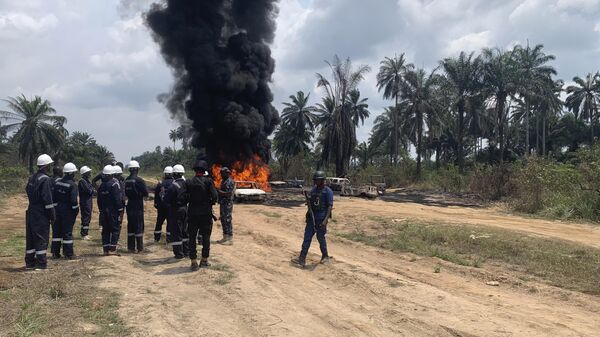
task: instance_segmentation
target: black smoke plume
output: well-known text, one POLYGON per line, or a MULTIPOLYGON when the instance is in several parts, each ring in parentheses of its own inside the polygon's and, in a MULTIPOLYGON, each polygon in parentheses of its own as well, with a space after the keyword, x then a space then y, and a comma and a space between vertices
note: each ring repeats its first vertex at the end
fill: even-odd
POLYGON ((168 0, 160 4, 154 4, 147 14, 146 19, 155 39, 160 46, 164 59, 173 70, 175 81, 170 93, 163 97, 163 101, 174 116, 184 115, 193 122, 194 135, 193 146, 205 152, 209 162, 230 165, 237 161, 250 159, 257 155, 268 163, 271 143, 267 138, 279 122, 279 114, 272 104, 273 96, 269 87, 275 64, 268 44, 274 40, 275 20, 278 11, 277 0, 168 0))

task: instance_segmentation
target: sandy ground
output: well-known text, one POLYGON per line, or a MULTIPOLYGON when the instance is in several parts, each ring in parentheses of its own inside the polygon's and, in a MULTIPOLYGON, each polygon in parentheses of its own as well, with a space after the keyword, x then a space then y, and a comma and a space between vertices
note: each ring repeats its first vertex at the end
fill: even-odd
MULTIPOLYGON (((522 218, 504 214, 498 210, 464 205, 437 198, 410 201, 399 193, 376 201, 336 197, 335 220, 330 225, 329 247, 334 259, 330 265, 319 265, 318 245, 315 238, 309 257, 309 266, 305 271, 292 266, 289 261, 299 250, 303 228, 304 207, 299 197, 287 197, 261 205, 237 203, 234 208, 235 241, 233 246, 212 245, 212 268, 189 273, 189 261, 172 261, 170 252, 163 243, 148 245, 148 253, 98 259, 94 266, 99 284, 122 294, 120 314, 135 331, 134 336, 598 336, 600 305, 597 297, 555 288, 535 281, 521 281, 515 273, 499 266, 485 266, 481 268, 461 267, 433 258, 414 257, 409 254, 398 254, 341 239, 334 234, 350 230, 369 217, 392 219, 415 219, 448 223, 469 223, 502 227, 539 235, 570 240, 599 247, 600 231, 594 226, 522 218), (488 280, 500 280, 499 288, 485 285, 488 280), (434 266, 442 264, 442 273, 434 273, 434 266)), ((23 198, 10 200, 1 222, 22 220, 23 198)), ((148 202, 146 241, 151 242, 155 212, 148 202)), ((95 214, 91 235, 97 237, 97 214, 95 214)), ((213 232, 213 240, 220 239, 220 227, 216 225, 213 232)))

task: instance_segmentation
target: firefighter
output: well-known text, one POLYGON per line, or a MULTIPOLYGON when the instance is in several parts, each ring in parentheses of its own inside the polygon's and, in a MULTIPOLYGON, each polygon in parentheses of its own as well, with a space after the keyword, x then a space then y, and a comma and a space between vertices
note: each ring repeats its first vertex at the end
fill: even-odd
POLYGON ((208 262, 210 247, 210 238, 212 231, 213 218, 212 207, 216 202, 218 198, 218 193, 211 178, 208 175, 207 169, 208 165, 205 161, 200 160, 194 165, 195 176, 186 182, 186 189, 189 203, 188 212, 188 232, 190 240, 190 247, 189 256, 191 260, 191 270, 195 271, 202 267, 211 266, 208 262), (197 236, 202 236, 202 252, 200 265, 198 265, 197 257, 196 240, 197 236))
POLYGON ((72 231, 79 211, 78 196, 78 186, 74 180, 74 176, 77 171, 75 164, 71 163, 66 163, 63 168, 63 177, 59 179, 55 182, 53 194, 53 199, 56 206, 56 220, 52 226, 52 243, 51 250, 53 258, 61 258, 61 248, 66 259, 74 259, 73 238, 72 231))
POLYGON ((94 188, 90 180, 92 170, 87 166, 83 166, 80 170, 81 178, 78 183, 79 197, 80 206, 81 222, 81 229, 80 233, 82 238, 85 240, 90 240, 89 231, 89 227, 91 220, 93 204, 93 200, 94 188))
POLYGON ((37 163, 38 171, 29 178, 26 190, 29 202, 28 208, 26 212, 26 246, 25 261, 27 270, 35 268, 46 269, 47 265, 46 255, 48 244, 50 225, 56 220, 55 209, 51 188, 51 179, 47 174, 49 167, 53 162, 52 158, 46 154, 42 154, 37 159, 37 163))
POLYGON ((306 216, 306 224, 303 241, 299 257, 292 260, 303 268, 305 265, 306 257, 311 244, 312 238, 316 234, 322 255, 320 262, 324 264, 329 262, 329 258, 325 236, 326 236, 328 221, 331 216, 333 204, 333 193, 331 189, 325 185, 325 173, 322 171, 317 171, 313 176, 314 186, 307 197, 308 210, 306 216))
POLYGON ((222 180, 219 191, 220 217, 223 233, 223 238, 217 242, 223 244, 232 244, 233 234, 232 222, 233 200, 235 188, 235 183, 231 177, 231 172, 229 168, 223 167, 220 172, 222 180))
POLYGON ((149 196, 146 184, 144 180, 138 176, 140 166, 138 162, 134 160, 129 162, 128 169, 130 174, 125 181, 125 193, 127 197, 127 204, 126 208, 128 225, 127 224, 128 236, 128 251, 133 252, 137 251, 138 253, 143 251, 144 216, 144 198, 149 196))
POLYGON ((168 206, 168 211, 169 221, 167 223, 167 230, 170 234, 171 239, 169 244, 173 247, 173 252, 176 259, 182 259, 189 255, 188 246, 189 240, 187 230, 187 200, 185 187, 185 181, 182 176, 185 172, 183 165, 175 165, 173 168, 173 175, 175 180, 169 188, 166 195, 165 200, 168 206))
POLYGON ((116 173, 113 166, 108 165, 103 168, 103 182, 99 188, 97 201, 101 219, 102 227, 102 242, 104 255, 108 255, 116 253, 121 227, 120 226, 122 219, 124 209, 121 188, 119 182, 114 176, 116 173))
MULTIPOLYGON (((157 218, 154 233, 154 241, 159 242, 161 238, 162 234, 162 227, 165 220, 169 221, 168 220, 168 207, 165 201, 165 197, 166 193, 171 185, 173 181, 173 167, 167 166, 164 170, 164 176, 163 180, 156 185, 154 192, 154 206, 157 210, 157 218)), ((170 239, 170 234, 167 230, 166 235, 167 233, 166 239, 168 243, 170 239)))

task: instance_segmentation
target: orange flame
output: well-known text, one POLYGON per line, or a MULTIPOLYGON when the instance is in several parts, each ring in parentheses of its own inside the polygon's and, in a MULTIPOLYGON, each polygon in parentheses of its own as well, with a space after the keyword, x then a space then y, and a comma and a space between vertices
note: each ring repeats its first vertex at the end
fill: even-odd
MULTIPOLYGON (((231 176, 235 181, 247 181, 256 182, 259 188, 263 189, 265 191, 270 192, 271 190, 268 180, 270 175, 270 170, 267 164, 265 164, 259 156, 255 155, 252 159, 245 161, 238 161, 228 168, 232 171, 231 176)), ((215 185, 218 189, 222 180, 220 172, 222 165, 218 164, 212 165, 211 171, 214 178, 215 185)))

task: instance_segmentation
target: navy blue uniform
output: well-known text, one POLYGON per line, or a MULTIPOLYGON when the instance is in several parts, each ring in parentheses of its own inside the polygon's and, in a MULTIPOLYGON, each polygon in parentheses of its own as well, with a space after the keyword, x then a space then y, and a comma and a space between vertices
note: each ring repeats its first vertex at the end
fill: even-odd
POLYGON ((26 188, 26 192, 29 200, 29 205, 26 214, 26 246, 25 263, 28 268, 33 268, 37 266, 41 268, 46 268, 47 264, 46 255, 48 243, 50 225, 56 218, 51 188, 51 178, 40 170, 29 178, 26 188))
POLYGON ((303 259, 307 254, 310 247, 313 236, 316 234, 320 247, 321 252, 324 257, 328 256, 327 246, 325 237, 327 229, 321 226, 328 215, 328 209, 333 206, 333 193, 331 189, 326 186, 322 189, 318 189, 315 185, 310 193, 310 206, 314 215, 315 224, 313 223, 312 216, 307 213, 305 232, 300 255, 303 259))
POLYGON ((233 197, 235 189, 235 181, 230 177, 221 182, 220 190, 226 193, 231 193, 231 195, 226 197, 223 196, 219 198, 220 210, 220 218, 222 226, 224 236, 233 236, 232 218, 233 204, 233 197))
POLYGON ((186 184, 185 180, 182 177, 174 181, 167 191, 165 200, 169 207, 168 210, 168 216, 170 221, 167 224, 167 230, 170 234, 170 244, 173 248, 173 252, 176 258, 183 258, 189 255, 189 241, 187 227, 187 207, 186 184))
POLYGON ((68 175, 57 180, 54 185, 53 198, 56 208, 56 220, 52 226, 52 243, 51 250, 54 257, 60 257, 61 247, 65 256, 69 258, 74 255, 73 246, 73 238, 72 231, 79 211, 78 196, 78 187, 71 176, 68 175))
POLYGON ((92 184, 87 177, 84 177, 78 181, 79 199, 80 204, 81 224, 81 229, 80 233, 82 237, 88 236, 89 231, 89 227, 91 220, 93 204, 93 198, 94 188, 92 184))
POLYGON ((97 201, 100 212, 100 217, 102 225, 102 239, 103 249, 105 253, 110 251, 115 252, 118 244, 119 237, 121 228, 120 223, 121 223, 120 218, 122 216, 123 208, 123 201, 120 184, 118 180, 114 178, 111 178, 102 183, 98 191, 98 196, 97 201))
POLYGON ((188 213, 188 233, 190 241, 189 254, 190 259, 197 259, 196 239, 199 234, 202 238, 202 258, 208 258, 210 249, 210 238, 212 231, 213 218, 212 217, 212 207, 216 202, 218 198, 218 193, 211 178, 203 175, 198 175, 190 180, 185 182, 188 201, 189 202, 188 213))
MULTIPOLYGON (((166 193, 173 182, 173 178, 166 178, 157 184, 154 191, 154 206, 157 210, 157 218, 154 233, 154 239, 157 243, 160 239, 162 234, 162 226, 165 220, 167 220, 167 227, 169 229, 168 220, 168 206, 165 201, 166 193)), ((170 241, 170 233, 167 228, 167 243, 170 241)))
POLYGON ((127 226, 128 238, 127 240, 128 250, 141 252, 143 248, 144 218, 144 197, 148 197, 148 192, 147 187, 143 179, 139 177, 135 174, 131 174, 124 182, 125 188, 125 193, 127 197, 127 204, 126 208, 128 225, 127 226))

